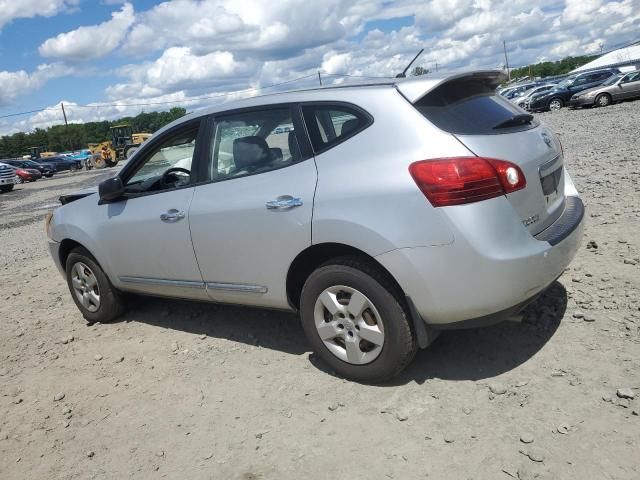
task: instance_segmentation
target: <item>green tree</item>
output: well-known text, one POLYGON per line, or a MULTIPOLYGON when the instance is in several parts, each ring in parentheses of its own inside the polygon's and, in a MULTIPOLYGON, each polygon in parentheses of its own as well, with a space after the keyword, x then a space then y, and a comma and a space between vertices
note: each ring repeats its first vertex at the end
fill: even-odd
POLYGON ((430 71, 430 70, 420 66, 416 66, 411 72, 410 76, 419 76, 426 75, 431 72, 430 71))
POLYGON ((127 117, 112 121, 106 121, 82 123, 72 123, 67 126, 63 125, 55 125, 45 129, 38 128, 28 133, 21 132, 0 137, 0 158, 11 158, 18 157, 28 154, 31 146, 44 147, 46 150, 59 152, 87 148, 88 143, 98 143, 111 138, 110 127, 119 124, 129 124, 135 133, 153 133, 165 125, 185 115, 186 109, 179 107, 173 107, 169 111, 161 112, 143 112, 133 117, 127 117))

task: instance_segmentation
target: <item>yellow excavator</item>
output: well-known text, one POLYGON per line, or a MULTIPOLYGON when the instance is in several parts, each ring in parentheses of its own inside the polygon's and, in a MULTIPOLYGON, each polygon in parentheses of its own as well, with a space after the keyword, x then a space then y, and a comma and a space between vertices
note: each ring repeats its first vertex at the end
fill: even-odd
POLYGON ((97 143, 90 143, 88 146, 92 156, 91 161, 92 167, 97 168, 113 167, 121 160, 129 158, 141 144, 152 136, 148 133, 134 133, 131 126, 123 124, 110 127, 112 139, 97 143))

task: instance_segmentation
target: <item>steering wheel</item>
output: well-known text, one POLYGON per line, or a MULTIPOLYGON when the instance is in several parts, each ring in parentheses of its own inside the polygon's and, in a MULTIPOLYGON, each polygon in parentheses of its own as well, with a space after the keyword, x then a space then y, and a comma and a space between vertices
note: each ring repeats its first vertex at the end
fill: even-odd
POLYGON ((161 182, 164 187, 168 188, 175 187, 177 182, 179 181, 179 175, 175 175, 178 173, 185 174, 190 178, 191 171, 187 169, 179 167, 172 167, 164 172, 161 178, 161 182), (175 177, 173 181, 171 181, 171 176, 175 177))

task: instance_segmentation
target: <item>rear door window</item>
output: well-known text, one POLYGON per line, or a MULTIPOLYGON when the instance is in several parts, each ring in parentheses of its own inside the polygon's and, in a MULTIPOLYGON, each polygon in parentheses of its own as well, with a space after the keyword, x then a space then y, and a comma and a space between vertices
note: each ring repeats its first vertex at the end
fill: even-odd
POLYGON ((318 105, 312 104, 302 106, 303 115, 311 141, 313 148, 316 153, 323 151, 353 136, 369 126, 372 122, 371 117, 363 111, 354 107, 340 104, 324 104, 318 105))
POLYGON ((440 129, 451 133, 465 135, 500 134, 531 129, 539 124, 533 117, 518 117, 526 114, 518 107, 495 92, 495 85, 489 80, 485 81, 477 79, 461 79, 448 82, 438 87, 414 104, 415 108, 440 129), (515 122, 514 126, 496 129, 495 127, 515 118, 522 118, 522 122, 515 122))

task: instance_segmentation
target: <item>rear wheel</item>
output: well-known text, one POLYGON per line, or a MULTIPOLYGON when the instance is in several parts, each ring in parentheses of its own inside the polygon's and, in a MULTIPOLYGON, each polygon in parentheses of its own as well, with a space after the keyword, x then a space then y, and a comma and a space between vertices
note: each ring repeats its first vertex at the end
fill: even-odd
POLYGON ((549 109, 552 111, 556 111, 561 109, 564 105, 563 99, 559 98, 555 98, 550 101, 549 105, 549 109))
POLYGON ((87 321, 106 323, 114 320, 124 312, 124 296, 111 283, 102 269, 88 251, 82 247, 78 247, 69 254, 66 264, 66 273, 68 286, 75 304, 87 321))
POLYGON ((412 360, 418 348, 408 314, 400 293, 381 271, 365 259, 346 257, 321 266, 310 275, 302 290, 300 307, 302 323, 306 335, 314 350, 322 360, 340 375, 357 381, 370 382, 382 382, 400 373, 412 360))
POLYGON ((610 95, 605 93, 598 95, 598 97, 596 97, 595 104, 600 107, 604 107, 608 106, 612 103, 612 99, 610 95))

